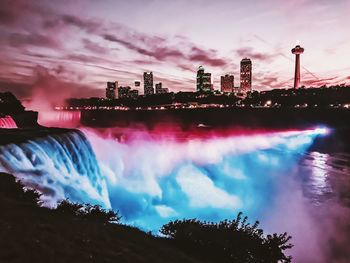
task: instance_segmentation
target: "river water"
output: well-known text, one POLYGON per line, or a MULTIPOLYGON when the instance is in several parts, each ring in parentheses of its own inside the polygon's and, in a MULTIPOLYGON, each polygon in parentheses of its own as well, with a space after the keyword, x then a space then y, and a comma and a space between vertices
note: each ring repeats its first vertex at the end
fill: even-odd
MULTIPOLYGON (((203 124, 194 132, 185 132, 173 127, 150 132, 146 129, 131 127, 92 128, 80 127, 88 137, 102 169, 109 181, 109 190, 112 207, 122 213, 126 222, 146 229, 154 230, 162 224, 174 218, 195 217, 206 220, 220 220, 224 218, 233 218, 238 211, 242 211, 252 220, 260 220, 262 228, 268 232, 287 232, 292 235, 294 247, 290 252, 294 258, 293 262, 332 262, 341 263, 350 261, 350 142, 348 129, 332 129, 330 134, 323 136, 315 136, 308 140, 300 135, 284 141, 280 141, 283 131, 271 132, 262 129, 253 131, 242 128, 217 133, 215 127, 208 128, 203 124)), ((65 121, 60 120, 55 126, 69 127, 69 117, 65 116, 65 121)), ((78 120, 74 118, 72 126, 79 127, 78 120)))
POLYGON ((284 186, 294 190, 285 190, 289 193, 280 200, 281 204, 281 208, 276 210, 275 218, 267 219, 267 227, 276 231, 285 231, 292 233, 294 246, 292 253, 296 262, 350 262, 350 161, 350 153, 342 152, 333 152, 329 153, 314 151, 307 151, 290 173, 295 177, 294 185, 288 185, 284 186))

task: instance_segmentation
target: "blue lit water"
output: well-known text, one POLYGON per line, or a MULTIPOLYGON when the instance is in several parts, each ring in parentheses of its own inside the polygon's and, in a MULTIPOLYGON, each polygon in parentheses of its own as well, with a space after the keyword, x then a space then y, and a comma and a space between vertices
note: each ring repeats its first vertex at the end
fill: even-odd
POLYGON ((292 235, 295 246, 292 252, 297 262, 337 262, 335 256, 339 257, 338 262, 348 257, 350 206, 349 190, 350 186, 350 154, 346 151, 321 151, 314 148, 315 140, 324 140, 314 133, 267 133, 255 135, 218 137, 180 141, 169 138, 158 140, 152 139, 145 134, 127 142, 111 136, 107 137, 96 131, 84 129, 83 132, 71 132, 67 134, 47 136, 19 144, 11 144, 0 146, 0 170, 11 173, 22 180, 25 185, 40 190, 43 194, 43 201, 48 205, 53 205, 58 201, 69 197, 70 201, 95 203, 119 211, 123 217, 124 222, 148 230, 156 231, 163 224, 175 218, 196 218, 215 221, 234 217, 241 210, 252 220, 260 220, 263 228, 269 232, 282 232, 286 231, 292 235))

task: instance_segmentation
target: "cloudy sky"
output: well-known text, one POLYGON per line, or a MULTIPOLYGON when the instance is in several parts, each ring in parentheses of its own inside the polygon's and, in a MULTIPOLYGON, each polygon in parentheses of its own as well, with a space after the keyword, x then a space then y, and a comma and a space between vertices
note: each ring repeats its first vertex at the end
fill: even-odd
POLYGON ((142 78, 142 71, 154 71, 154 81, 160 81, 172 91, 185 90, 195 90, 195 72, 199 65, 203 65, 208 71, 213 73, 214 88, 219 88, 219 78, 221 74, 232 72, 235 76, 235 86, 239 85, 239 62, 244 57, 250 57, 253 62, 253 88, 259 90, 281 87, 291 87, 294 67, 293 56, 290 51, 296 43, 300 43, 306 50, 301 59, 302 65, 302 84, 308 86, 313 85, 350 83, 350 0, 270 0, 252 1, 220 0, 216 1, 206 0, 106 0, 102 1, 92 0, 59 1, 41 0, 32 1, 20 0, 0 0, 0 91, 11 90, 19 96, 28 97, 35 86, 45 86, 52 93, 60 87, 68 87, 72 96, 104 96, 105 81, 118 80, 121 85, 132 85, 133 81, 142 78))

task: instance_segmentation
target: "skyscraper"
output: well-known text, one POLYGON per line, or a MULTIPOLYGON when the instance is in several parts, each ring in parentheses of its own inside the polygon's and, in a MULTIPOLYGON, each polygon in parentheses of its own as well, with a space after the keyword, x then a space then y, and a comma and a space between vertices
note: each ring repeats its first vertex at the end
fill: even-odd
POLYGON ((144 82, 144 94, 146 95, 150 95, 154 94, 153 81, 153 73, 151 72, 144 72, 143 76, 144 82))
POLYGON ((117 91, 117 94, 118 92, 118 88, 117 90, 118 85, 118 82, 116 81, 114 82, 107 82, 106 94, 106 98, 109 99, 114 99, 118 98, 118 94, 117 95, 116 92, 117 91))
POLYGON ((225 76, 221 76, 221 92, 228 93, 232 93, 234 89, 234 76, 232 75, 226 74, 225 76))
POLYGON ((211 83, 211 73, 206 73, 203 66, 198 67, 197 76, 196 88, 197 92, 207 92, 211 91, 213 87, 211 83))
POLYGON ((251 91, 252 87, 252 63, 250 59, 246 58, 245 58, 241 60, 240 65, 240 87, 241 91, 246 92, 247 92, 251 91))

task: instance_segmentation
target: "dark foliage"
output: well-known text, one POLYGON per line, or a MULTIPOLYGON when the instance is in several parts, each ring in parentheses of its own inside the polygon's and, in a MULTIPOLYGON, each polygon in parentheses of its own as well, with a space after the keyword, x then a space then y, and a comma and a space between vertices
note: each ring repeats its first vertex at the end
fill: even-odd
POLYGON ((83 204, 72 203, 65 200, 60 203, 56 209, 56 212, 66 215, 75 217, 79 219, 92 221, 106 223, 111 222, 118 223, 122 217, 112 210, 106 210, 97 205, 83 204))
POLYGON ((25 111, 24 110, 24 108, 21 103, 13 94, 9 92, 4 92, 6 93, 0 93, 0 114, 14 114, 25 111))
MULTIPOLYGON (((106 210, 97 205, 72 203, 68 201, 64 200, 59 204, 54 212, 61 215, 78 219, 83 220, 106 223, 110 222, 117 223, 120 221, 121 217, 118 213, 111 210, 106 210)), ((28 206, 32 206, 34 208, 38 208, 38 204, 40 204, 40 195, 38 192, 28 189, 24 189, 20 183, 16 183, 15 177, 2 175, 2 182, 0 185, 0 198, 7 198, 14 202, 19 202, 28 206)), ((0 205, 4 205, 6 202, 0 202, 0 205)))
POLYGON ((143 107, 163 105, 168 105, 179 103, 187 106, 191 103, 206 104, 218 104, 234 106, 240 106, 245 105, 245 107, 258 106, 263 106, 267 101, 271 101, 273 106, 276 104, 283 108, 287 108, 305 104, 309 107, 319 107, 327 108, 331 105, 340 105, 349 103, 350 95, 350 86, 339 85, 328 87, 324 86, 317 88, 312 87, 308 88, 303 87, 299 89, 287 89, 279 88, 267 91, 257 92, 258 91, 248 92, 248 96, 244 99, 237 97, 233 94, 220 94, 209 92, 210 93, 190 92, 181 92, 175 93, 157 94, 146 96, 140 96, 136 99, 132 98, 109 100, 98 98, 93 98, 79 99, 71 98, 66 101, 66 106, 77 107, 85 107, 90 106, 103 107, 107 106, 111 107, 116 106, 139 107, 143 107))
POLYGON ((237 102, 237 98, 232 95, 207 93, 189 92, 179 92, 175 94, 174 93, 158 94, 144 96, 140 96, 136 99, 131 98, 127 98, 111 100, 96 98, 79 99, 71 98, 66 101, 67 106, 74 107, 96 106, 100 107, 109 106, 111 107, 116 106, 141 107, 155 106, 162 105, 169 105, 177 103, 183 103, 185 106, 187 103, 212 104, 218 104, 233 105, 237 102))
POLYGON ((308 88, 302 87, 299 89, 277 89, 266 91, 259 92, 255 91, 250 94, 246 99, 241 102, 247 106, 249 105, 260 106, 264 105, 267 101, 271 101, 271 105, 278 105, 278 107, 286 108, 305 105, 308 105, 304 107, 312 108, 316 107, 321 108, 329 108, 332 104, 334 108, 335 107, 340 107, 344 104, 349 103, 350 99, 350 86, 337 85, 339 86, 332 86, 328 87, 324 86, 317 88, 308 88))
POLYGON ((280 235, 276 234, 264 236, 263 230, 258 228, 259 222, 256 222, 252 225, 247 222, 247 217, 242 218, 242 213, 239 213, 236 219, 230 221, 226 220, 217 223, 209 222, 202 222, 196 219, 180 220, 173 221, 163 226, 159 232, 172 239, 177 246, 206 260, 212 260, 216 262, 230 262, 273 263, 281 262, 286 263, 291 262, 291 257, 285 255, 283 251, 292 247, 289 241, 292 238, 285 233, 280 235))
MULTIPOLYGON (((1 176, 0 193, 0 198, 2 199, 7 198, 7 199, 12 201, 13 202, 19 202, 23 203, 27 205, 31 205, 36 207, 40 201, 40 194, 35 191, 28 189, 23 189, 22 185, 21 184, 16 182, 16 179, 12 176, 0 174, 2 177, 1 176)), ((4 205, 8 202, 0 202, 0 205, 4 205)))
POLYGON ((201 222, 194 219, 170 222, 162 227, 161 232, 169 238, 162 238, 147 234, 135 228, 117 224, 113 224, 109 222, 119 222, 120 216, 115 212, 102 209, 98 206, 77 204, 64 201, 54 210, 37 206, 40 196, 37 192, 29 190, 24 191, 22 187, 12 176, 0 173, 0 208, 2 212, 0 216, 0 262, 156 262, 236 262, 273 263, 279 261, 285 263, 291 262, 290 258, 285 256, 283 251, 291 247, 289 243, 290 237, 285 233, 281 235, 276 234, 265 237, 262 230, 258 228, 258 222, 252 225, 248 224, 246 216, 243 220, 240 213, 235 220, 230 221, 226 220, 219 223, 201 222))
POLYGON ((104 210, 97 206, 74 204, 65 201, 60 204, 57 211, 36 205, 40 194, 30 190, 24 192, 21 185, 11 175, 0 173, 0 262, 11 262, 15 263, 28 262, 50 262, 54 263, 69 262, 132 262, 140 263, 150 262, 159 263, 166 262, 175 263, 179 262, 188 263, 198 263, 200 262, 173 247, 167 241, 147 234, 136 228, 114 223, 108 221, 118 221, 119 216, 112 212, 104 210))

